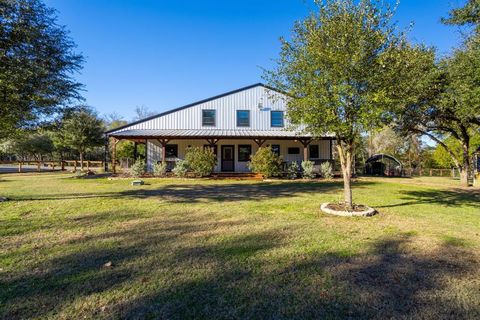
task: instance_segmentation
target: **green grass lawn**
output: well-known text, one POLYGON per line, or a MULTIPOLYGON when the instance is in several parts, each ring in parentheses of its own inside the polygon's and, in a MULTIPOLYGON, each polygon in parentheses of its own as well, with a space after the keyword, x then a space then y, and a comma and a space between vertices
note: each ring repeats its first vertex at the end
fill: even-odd
POLYGON ((146 186, 132 187, 129 180, 73 179, 69 174, 0 175, 0 194, 12 200, 0 204, 0 318, 11 319, 37 318, 74 319, 85 318, 236 319, 379 318, 408 318, 480 318, 480 192, 456 188, 456 182, 443 178, 402 179, 364 178, 354 182, 354 201, 377 208, 380 214, 370 218, 340 218, 319 213, 321 202, 341 200, 341 182, 260 182, 256 181, 151 179, 146 186))

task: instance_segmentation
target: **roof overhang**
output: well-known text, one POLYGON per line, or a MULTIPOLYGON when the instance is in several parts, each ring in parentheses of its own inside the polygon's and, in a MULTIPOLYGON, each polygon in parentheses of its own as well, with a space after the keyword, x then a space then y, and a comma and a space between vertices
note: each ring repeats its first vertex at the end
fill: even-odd
MULTIPOLYGON (((175 140, 182 139, 209 139, 213 138, 222 139, 262 139, 275 140, 310 139, 315 138, 311 135, 294 131, 274 130, 233 130, 211 129, 184 129, 135 129, 111 133, 106 135, 119 139, 128 139, 132 140, 143 139, 154 139, 158 138, 175 140)), ((333 139, 333 136, 328 135, 317 139, 333 139)))

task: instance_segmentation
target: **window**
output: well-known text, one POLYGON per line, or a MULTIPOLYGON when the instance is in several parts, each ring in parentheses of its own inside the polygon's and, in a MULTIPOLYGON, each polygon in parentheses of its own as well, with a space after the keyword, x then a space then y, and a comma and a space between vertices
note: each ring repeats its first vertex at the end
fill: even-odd
POLYGON ((250 125, 250 111, 248 110, 237 110, 236 114, 237 116, 237 126, 240 127, 249 127, 250 125))
POLYGON ((202 110, 202 125, 205 126, 215 126, 216 110, 202 110))
POLYGON ((252 150, 251 145, 238 145, 238 161, 247 162, 245 161, 250 161, 250 156, 252 152, 252 150))
MULTIPOLYGON (((214 145, 213 148, 213 154, 215 155, 219 154, 217 152, 218 150, 217 145, 214 145)), ((211 149, 211 146, 208 144, 206 144, 202 147, 204 147, 204 149, 211 149)))
POLYGON ((309 147, 310 155, 310 159, 318 159, 319 157, 319 146, 317 145, 310 145, 309 147))
POLYGON ((166 153, 166 158, 174 158, 178 157, 178 145, 174 144, 167 144, 165 149, 166 153))
POLYGON ((278 156, 280 156, 280 145, 277 144, 273 145, 272 143, 271 148, 272 152, 278 156))
POLYGON ((296 147, 289 147, 288 150, 288 154, 293 155, 300 154, 300 148, 296 147))
POLYGON ((284 126, 283 111, 271 111, 271 127, 282 127, 284 126))

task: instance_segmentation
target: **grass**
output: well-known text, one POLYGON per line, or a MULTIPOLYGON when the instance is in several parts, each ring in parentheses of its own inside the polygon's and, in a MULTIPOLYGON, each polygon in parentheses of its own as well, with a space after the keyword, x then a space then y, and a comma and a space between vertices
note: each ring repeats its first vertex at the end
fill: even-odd
POLYGON ((378 209, 380 214, 371 218, 345 218, 328 216, 319 212, 319 203, 340 200, 341 182, 261 182, 255 181, 152 179, 144 186, 132 187, 129 180, 73 179, 70 174, 39 174, 3 175, 0 179, 0 194, 12 200, 0 204, 0 319, 43 318, 61 319, 92 318, 228 319, 389 318, 480 318, 480 192, 458 188, 446 178, 405 179, 363 178, 354 183, 354 197, 357 203, 368 204, 378 209))

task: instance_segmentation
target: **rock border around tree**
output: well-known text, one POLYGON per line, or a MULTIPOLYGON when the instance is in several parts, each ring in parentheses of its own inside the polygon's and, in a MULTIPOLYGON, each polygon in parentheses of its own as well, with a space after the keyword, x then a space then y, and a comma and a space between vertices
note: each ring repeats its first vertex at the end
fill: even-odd
POLYGON ((332 203, 327 203, 329 202, 321 204, 320 208, 322 212, 333 215, 348 217, 369 217, 374 215, 378 213, 375 209, 367 206, 361 206, 363 210, 353 211, 339 210, 329 207, 336 204, 332 203))

